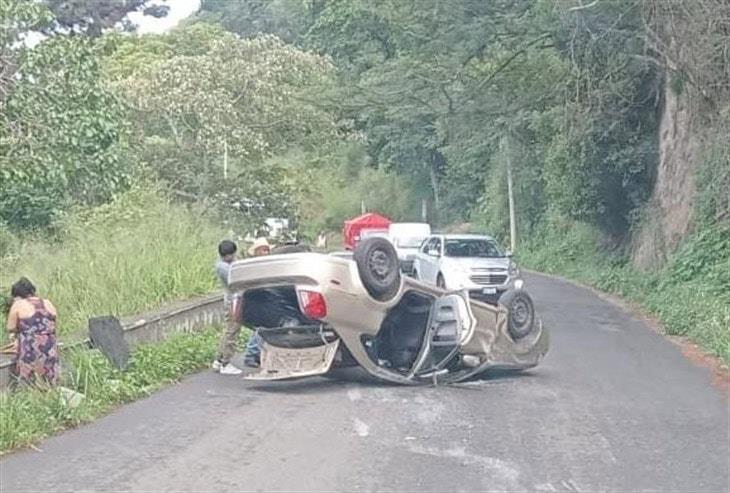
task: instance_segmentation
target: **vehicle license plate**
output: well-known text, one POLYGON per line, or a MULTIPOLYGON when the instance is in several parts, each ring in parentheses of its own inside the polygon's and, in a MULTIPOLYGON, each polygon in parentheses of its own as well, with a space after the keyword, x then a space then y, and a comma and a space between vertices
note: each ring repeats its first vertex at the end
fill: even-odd
POLYGON ((496 288, 483 288, 483 294, 496 294, 497 291, 496 288))
POLYGON ((261 347, 261 367, 259 371, 244 378, 251 379, 281 379, 322 374, 328 371, 333 361, 339 345, 339 340, 316 347, 294 349, 275 347, 263 341, 261 347))

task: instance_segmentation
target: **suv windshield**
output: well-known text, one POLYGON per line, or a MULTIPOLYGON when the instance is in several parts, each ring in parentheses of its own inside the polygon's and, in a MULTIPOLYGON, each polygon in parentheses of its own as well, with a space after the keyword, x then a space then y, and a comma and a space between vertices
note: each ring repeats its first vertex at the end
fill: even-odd
POLYGON ((451 257, 469 257, 492 258, 504 257, 504 254, 494 240, 471 238, 464 238, 460 239, 445 239, 445 255, 451 257))
POLYGON ((401 248, 416 248, 420 247, 423 242, 424 237, 403 237, 396 239, 396 245, 401 248))

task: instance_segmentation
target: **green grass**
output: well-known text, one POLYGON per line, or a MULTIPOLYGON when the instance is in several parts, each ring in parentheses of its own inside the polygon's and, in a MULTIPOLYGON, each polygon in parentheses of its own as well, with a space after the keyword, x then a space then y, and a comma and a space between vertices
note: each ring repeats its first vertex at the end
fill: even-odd
POLYGON ((662 269, 641 273, 623 256, 602 252, 597 248, 598 236, 594 230, 582 224, 573 224, 562 229, 556 227, 551 234, 542 235, 520 249, 518 259, 524 267, 548 273, 558 274, 595 287, 600 290, 618 295, 637 304, 659 319, 668 334, 686 337, 700 345, 705 351, 721 358, 725 364, 730 364, 730 228, 727 224, 707 227, 689 238, 662 269))
POLYGON ((11 393, 0 394, 0 455, 15 448, 29 445, 56 432, 90 421, 111 410, 118 405, 146 396, 185 375, 207 366, 215 356, 219 332, 213 328, 197 333, 179 334, 158 345, 141 346, 133 352, 129 369, 125 371, 115 370, 104 356, 93 350, 69 350, 63 352, 61 385, 86 395, 77 407, 70 406, 59 388, 48 390, 23 388, 11 393))
POLYGON ((112 203, 92 210, 75 213, 59 226, 60 232, 53 237, 25 238, 21 241, 5 239, 0 245, 6 249, 0 257, 0 288, 6 296, 13 281, 24 275, 34 282, 41 296, 49 298, 59 311, 59 332, 65 340, 83 338, 89 317, 109 314, 119 316, 134 314, 159 306, 165 302, 210 292, 217 286, 212 267, 216 254, 216 245, 225 233, 214 226, 197 210, 174 204, 155 191, 133 190, 112 203))

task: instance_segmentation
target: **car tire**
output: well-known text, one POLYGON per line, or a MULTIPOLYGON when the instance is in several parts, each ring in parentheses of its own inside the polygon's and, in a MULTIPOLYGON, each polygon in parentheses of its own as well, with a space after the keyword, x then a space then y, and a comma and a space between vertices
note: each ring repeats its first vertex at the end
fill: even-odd
POLYGON ((361 281, 368 292, 373 298, 379 301, 388 301, 396 295, 400 287, 401 277, 399 263, 396 250, 386 238, 375 238, 365 239, 359 243, 354 253, 354 259, 357 265, 361 281))
POLYGON ((511 337, 516 341, 522 339, 531 334, 536 325, 536 317, 534 308, 534 304, 529 294, 523 290, 507 290, 499 299, 498 303, 506 308, 508 313, 508 331, 511 337))

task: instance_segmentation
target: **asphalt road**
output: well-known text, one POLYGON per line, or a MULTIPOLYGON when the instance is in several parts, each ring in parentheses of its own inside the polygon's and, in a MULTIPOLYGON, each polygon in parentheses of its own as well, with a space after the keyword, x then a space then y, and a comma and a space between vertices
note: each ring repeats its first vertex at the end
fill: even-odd
POLYGON ((552 350, 542 366, 519 377, 495 377, 456 386, 411 388, 321 379, 264 385, 203 372, 150 398, 125 407, 97 422, 38 444, 41 451, 22 452, 0 459, 0 488, 1 492, 32 491, 396 491, 594 491, 730 492, 730 406, 727 395, 712 387, 709 372, 685 360, 678 348, 624 312, 587 291, 559 281, 533 276, 527 280, 541 315, 552 332, 552 350))

